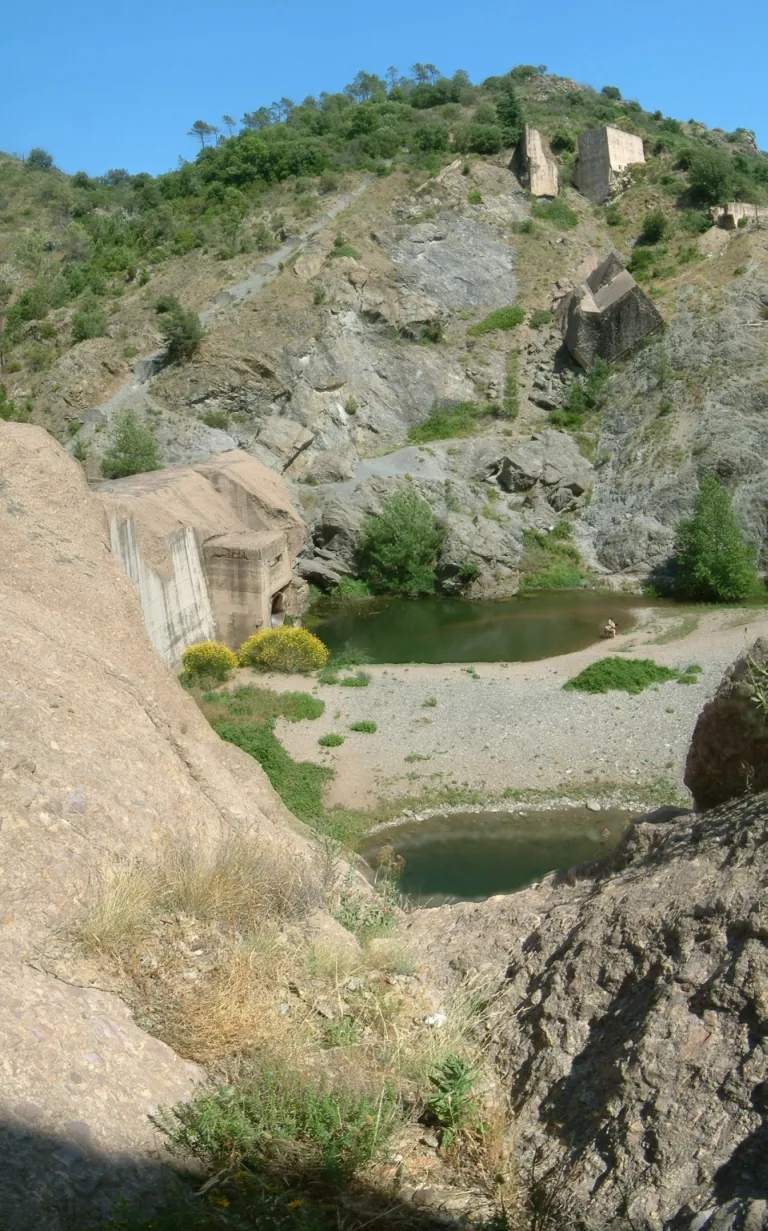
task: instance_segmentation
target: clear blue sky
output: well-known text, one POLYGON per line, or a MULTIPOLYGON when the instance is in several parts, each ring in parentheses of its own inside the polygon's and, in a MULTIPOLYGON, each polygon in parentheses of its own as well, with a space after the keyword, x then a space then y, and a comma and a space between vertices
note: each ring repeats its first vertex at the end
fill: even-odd
POLYGON ((446 75, 465 67, 474 82, 520 63, 546 63, 550 70, 596 87, 616 83, 626 97, 680 119, 696 118, 710 126, 754 128, 760 147, 768 148, 768 101, 767 78, 768 6, 764 0, 738 0, 730 6, 708 0, 650 0, 637 4, 598 0, 522 4, 517 0, 351 2, 344 0, 212 4, 194 0, 136 0, 125 5, 92 0, 16 0, 3 15, 0 85, 0 151, 26 153, 32 145, 47 148, 63 171, 99 174, 112 167, 156 173, 175 167, 179 156, 194 158, 196 143, 185 135, 195 118, 219 125, 223 112, 236 116, 285 95, 299 102, 305 95, 341 89, 360 68, 381 74, 392 63, 404 71, 416 60, 432 62, 446 75))

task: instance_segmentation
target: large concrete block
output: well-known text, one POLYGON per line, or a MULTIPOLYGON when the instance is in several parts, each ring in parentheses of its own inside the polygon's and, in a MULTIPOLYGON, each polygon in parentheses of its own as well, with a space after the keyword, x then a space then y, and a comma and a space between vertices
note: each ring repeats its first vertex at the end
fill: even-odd
POLYGON ((520 148, 521 176, 524 184, 535 197, 556 197, 558 193, 558 169, 554 160, 546 149, 540 131, 526 124, 523 129, 520 148))
POLYGON ((740 202, 729 202, 722 206, 715 206, 710 209, 710 216, 713 222, 726 230, 735 230, 743 220, 757 227, 768 228, 768 207, 740 202))
POLYGON ((557 312, 566 346, 580 365, 588 369, 597 358, 610 362, 618 358, 644 337, 661 327, 664 321, 653 304, 615 254, 611 254, 566 298, 557 312))
POLYGON ((582 194, 595 203, 603 203, 624 189, 628 181, 628 173, 631 167, 645 162, 642 138, 612 126, 606 126, 580 134, 578 158, 574 174, 574 183, 582 194))

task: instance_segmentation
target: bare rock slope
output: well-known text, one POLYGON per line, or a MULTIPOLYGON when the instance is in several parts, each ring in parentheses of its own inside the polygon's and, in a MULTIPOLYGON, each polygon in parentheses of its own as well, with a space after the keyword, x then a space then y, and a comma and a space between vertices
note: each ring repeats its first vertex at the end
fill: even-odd
POLYGON ((0 639, 0 843, 0 1133, 4 1148, 2 1216, 14 1228, 56 1225, 45 1211, 86 1194, 93 1209, 115 1189, 145 1182, 155 1148, 148 1114, 158 1105, 187 1097, 203 1074, 135 1025, 124 1003, 105 990, 81 986, 66 966, 68 928, 83 914, 105 871, 135 857, 147 859, 174 842, 206 850, 229 834, 251 834, 269 851, 286 850, 296 860, 313 858, 311 842, 272 791, 260 768, 245 754, 218 739, 149 644, 135 590, 110 552, 107 519, 99 498, 90 494, 80 468, 43 429, 0 423, 0 540, 3 545, 0 639))

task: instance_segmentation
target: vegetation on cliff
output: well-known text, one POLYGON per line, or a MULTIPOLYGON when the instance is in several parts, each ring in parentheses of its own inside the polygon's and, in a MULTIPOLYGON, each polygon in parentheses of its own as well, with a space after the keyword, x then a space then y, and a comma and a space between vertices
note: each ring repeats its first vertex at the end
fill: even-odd
POLYGON ((702 477, 694 506, 693 516, 679 523, 676 535, 674 589, 679 597, 697 601, 722 602, 738 602, 755 593, 759 586, 755 565, 755 552, 745 541, 734 515, 730 497, 715 475, 707 474, 702 477))

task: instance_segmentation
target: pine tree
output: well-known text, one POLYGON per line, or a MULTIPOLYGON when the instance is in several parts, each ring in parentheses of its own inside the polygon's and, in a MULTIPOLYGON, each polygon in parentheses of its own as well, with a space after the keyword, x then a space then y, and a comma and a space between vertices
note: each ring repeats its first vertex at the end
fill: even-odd
POLYGON ((117 417, 112 443, 105 453, 102 463, 102 471, 106 478, 114 479, 161 469, 163 465, 158 445, 151 430, 141 424, 135 411, 127 410, 117 417))
POLYGON ((715 475, 702 476, 692 518, 682 520, 677 527, 675 550, 675 591, 679 597, 698 601, 735 602, 742 600, 757 589, 758 581, 755 569, 755 553, 745 542, 733 512, 731 500, 715 475))
POLYGON ((523 113, 513 87, 510 83, 502 90, 496 105, 496 110, 499 123, 502 129, 505 145, 509 146, 517 144, 521 136, 523 124, 523 113))

